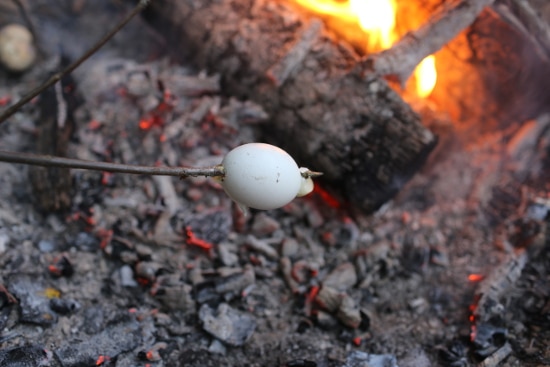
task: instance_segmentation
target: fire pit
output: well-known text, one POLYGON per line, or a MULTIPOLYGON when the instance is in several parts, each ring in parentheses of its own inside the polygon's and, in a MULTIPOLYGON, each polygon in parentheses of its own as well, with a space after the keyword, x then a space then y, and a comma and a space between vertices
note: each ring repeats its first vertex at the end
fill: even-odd
MULTIPOLYGON (((214 179, 154 177, 65 169, 55 170, 0 163, 0 367, 9 366, 468 366, 550 366, 549 340, 550 256, 548 235, 548 134, 550 123, 544 77, 550 73, 543 34, 525 26, 524 2, 486 2, 484 10, 472 15, 472 25, 451 39, 425 64, 432 81, 420 89, 421 72, 383 74, 380 63, 399 48, 407 32, 420 32, 468 5, 397 1, 391 8, 397 23, 378 38, 387 44, 371 44, 375 37, 347 18, 345 2, 330 3, 332 18, 320 9, 303 10, 303 4, 262 0, 205 2, 153 0, 140 19, 135 19, 81 68, 0 125, 0 150, 60 155, 82 159, 130 164, 204 167, 219 164, 226 153, 243 142, 266 141, 289 150, 300 166, 325 172, 311 195, 297 199, 280 209, 243 214, 214 179)), ((39 48, 38 62, 28 71, 14 75, 1 71, 0 102, 4 108, 60 67, 75 58, 104 33, 104 27, 128 12, 130 4, 106 1, 77 1, 54 5, 44 0, 30 4, 0 0, 1 24, 15 22, 34 28, 39 48)))

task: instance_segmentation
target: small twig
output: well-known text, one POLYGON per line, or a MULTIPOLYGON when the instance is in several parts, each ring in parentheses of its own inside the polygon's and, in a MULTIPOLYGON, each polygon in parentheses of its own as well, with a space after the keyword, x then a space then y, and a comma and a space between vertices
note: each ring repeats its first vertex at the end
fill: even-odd
POLYGON ((224 177, 224 171, 221 165, 203 168, 177 167, 164 167, 146 166, 130 165, 114 163, 89 161, 85 160, 65 158, 61 157, 16 152, 0 151, 0 161, 50 167, 58 167, 78 169, 83 169, 123 173, 149 175, 176 176, 181 178, 202 176, 211 177, 224 177))
POLYGON ((513 352, 513 350, 509 342, 507 342, 494 353, 477 365, 477 367, 496 367, 506 358, 513 352))
POLYGON ((301 176, 307 179, 308 178, 314 178, 319 177, 323 175, 323 172, 319 172, 307 170, 308 171, 301 172, 301 176))
POLYGON ((121 29, 136 15, 144 9, 148 5, 150 0, 140 0, 139 2, 129 14, 121 21, 108 33, 78 59, 73 63, 60 72, 57 73, 52 76, 44 83, 33 90, 23 97, 16 103, 10 107, 0 115, 0 124, 2 123, 20 109, 24 105, 48 88, 57 82, 63 77, 73 71, 91 56, 106 43, 121 29))
POLYGON ((31 19, 24 4, 19 0, 12 0, 12 1, 16 6, 17 7, 20 14, 26 24, 33 37, 34 42, 36 43, 37 41, 37 36, 36 29, 34 26, 34 24, 31 19))
MULTIPOLYGON (((203 176, 208 177, 223 177, 225 173, 222 165, 218 165, 204 168, 180 167, 163 167, 130 165, 115 163, 90 161, 53 156, 16 152, 0 151, 0 162, 6 162, 49 167, 57 167, 77 169, 83 169, 122 173, 135 174, 165 176, 176 176, 182 178, 203 176)), ((314 178, 323 175, 323 173, 308 170, 301 173, 302 177, 307 178, 314 178)))

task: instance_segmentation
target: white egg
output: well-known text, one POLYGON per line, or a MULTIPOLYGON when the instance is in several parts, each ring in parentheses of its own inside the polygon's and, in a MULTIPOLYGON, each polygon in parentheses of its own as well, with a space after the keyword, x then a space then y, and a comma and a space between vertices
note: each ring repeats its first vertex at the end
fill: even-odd
POLYGON ((225 192, 236 202, 241 206, 265 210, 278 208, 287 204, 295 198, 300 191, 303 180, 300 170, 292 157, 282 149, 272 145, 260 143, 250 143, 238 147, 229 152, 223 159, 222 164, 225 173, 222 183, 225 192))
POLYGON ((24 26, 17 24, 9 24, 0 29, 0 63, 4 65, 7 69, 13 72, 23 72, 32 66, 36 59, 36 52, 31 32, 24 26))

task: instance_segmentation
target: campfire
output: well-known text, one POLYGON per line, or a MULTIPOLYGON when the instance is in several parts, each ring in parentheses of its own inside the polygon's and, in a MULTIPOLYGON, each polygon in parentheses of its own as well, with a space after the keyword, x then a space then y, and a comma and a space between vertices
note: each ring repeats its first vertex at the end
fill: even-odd
MULTIPOLYGON (((550 366, 550 241, 548 237, 549 189, 549 98, 545 80, 550 74, 550 17, 543 1, 330 0, 151 0, 149 5, 94 56, 0 124, 0 152, 0 158, 27 154, 65 156, 74 169, 0 163, 0 366, 346 366, 550 366), (306 196, 293 199, 302 188, 298 181, 280 203, 273 190, 264 193, 227 177, 222 168, 265 144, 277 145, 290 154, 274 150, 290 172, 324 172, 307 185, 306 196), (134 175, 88 170, 98 162, 107 167, 148 168, 210 167, 217 178, 134 175), (244 213, 232 199, 251 208, 244 213), (260 195, 248 202, 250 192, 260 195)), ((0 114, 53 73, 69 65, 133 7, 135 2, 75 1, 62 4, 0 0, 0 24, 17 23, 29 29, 38 48, 33 66, 15 72, 0 70, 0 114)))

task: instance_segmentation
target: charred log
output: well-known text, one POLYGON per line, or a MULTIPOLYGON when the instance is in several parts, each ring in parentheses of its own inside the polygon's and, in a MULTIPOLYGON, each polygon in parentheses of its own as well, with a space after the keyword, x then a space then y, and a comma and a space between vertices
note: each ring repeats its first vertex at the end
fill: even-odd
MULTIPOLYGON (((66 157, 69 141, 74 130, 74 120, 72 115, 77 103, 72 78, 66 78, 46 90, 41 96, 39 101, 40 115, 37 128, 36 153, 66 157)), ((30 166, 29 171, 29 178, 33 189, 35 204, 39 210, 46 212, 66 210, 70 208, 72 201, 71 193, 72 189, 72 179, 68 168, 30 166)))
POLYGON ((325 179, 333 187, 337 187, 344 198, 365 211, 372 211, 391 198, 420 167, 436 143, 436 137, 421 124, 419 116, 380 78, 374 74, 366 76, 352 70, 360 59, 351 49, 331 38, 318 20, 309 20, 283 4, 264 0, 234 1, 228 0, 203 2, 159 0, 151 3, 145 14, 146 18, 164 35, 177 54, 198 67, 221 74, 225 92, 260 103, 271 116, 271 123, 263 128, 263 139, 283 147, 296 157, 300 164, 325 173, 325 179))

